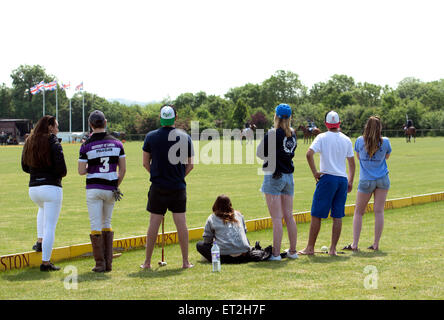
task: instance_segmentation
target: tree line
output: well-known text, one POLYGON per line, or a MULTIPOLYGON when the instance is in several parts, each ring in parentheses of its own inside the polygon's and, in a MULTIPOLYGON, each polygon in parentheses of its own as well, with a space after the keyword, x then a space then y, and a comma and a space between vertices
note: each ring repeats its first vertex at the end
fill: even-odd
MULTIPOLYGON (((306 125, 308 120, 313 122, 324 131, 324 114, 333 108, 340 114, 343 132, 361 132, 369 115, 379 115, 383 122, 385 130, 401 130, 406 120, 406 115, 413 120, 416 129, 444 129, 444 79, 427 82, 411 77, 401 80, 396 88, 368 83, 356 82, 351 76, 334 74, 327 82, 318 82, 310 88, 304 85, 297 74, 290 71, 279 70, 259 84, 248 83, 242 86, 232 88, 222 97, 215 95, 209 95, 202 91, 195 93, 182 93, 173 100, 169 98, 157 103, 127 106, 115 101, 111 102, 93 93, 84 92, 85 118, 92 111, 96 109, 102 110, 107 117, 110 130, 124 132, 128 135, 142 135, 160 126, 159 117, 160 107, 166 103, 173 103, 179 112, 177 126, 189 131, 191 127, 191 121, 199 121, 200 131, 208 128, 225 129, 243 128, 248 121, 256 124, 257 128, 267 129, 272 125, 275 106, 281 103, 288 103, 293 109, 292 125, 297 128, 301 124, 306 125)), ((8 87, 3 83, 0 87, 0 118, 10 118, 31 119, 35 124, 42 115, 43 94, 32 95, 28 89, 41 81, 49 82, 57 80, 56 76, 48 74, 41 65, 21 65, 11 73, 12 87, 8 87)), ((58 111, 60 131, 69 131, 69 101, 64 91, 58 89, 58 111)), ((82 131, 82 95, 75 95, 72 99, 72 131, 82 131)), ((45 113, 55 115, 56 103, 55 91, 45 93, 45 113)))

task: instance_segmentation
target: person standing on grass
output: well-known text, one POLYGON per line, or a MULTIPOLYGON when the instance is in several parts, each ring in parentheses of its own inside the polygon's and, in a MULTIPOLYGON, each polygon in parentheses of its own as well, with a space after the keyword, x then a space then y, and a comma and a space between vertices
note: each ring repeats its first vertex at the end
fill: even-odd
POLYGON ((91 228, 90 240, 92 244, 94 260, 96 264, 92 271, 97 272, 107 272, 112 271, 113 247, 114 232, 111 226, 111 222, 114 205, 116 200, 120 200, 122 194, 120 192, 119 187, 123 180, 126 172, 126 161, 124 149, 121 141, 110 135, 106 131, 107 121, 103 112, 96 110, 89 115, 88 123, 92 130, 92 133, 81 146, 78 164, 78 173, 81 175, 87 175, 86 180, 86 198, 91 228))
POLYGON ((280 252, 283 233, 282 217, 285 220, 290 244, 286 257, 293 259, 299 258, 296 251, 297 233, 297 227, 293 215, 294 180, 293 179, 294 166, 292 161, 297 144, 295 131, 290 127, 292 110, 288 104, 280 104, 275 108, 274 124, 274 128, 268 131, 259 145, 257 151, 257 156, 264 160, 263 169, 265 174, 261 190, 265 195, 266 201, 273 225, 273 250, 269 260, 281 260, 280 252))
POLYGON ((382 125, 379 117, 375 116, 371 116, 367 121, 364 130, 363 135, 358 138, 355 143, 355 149, 360 165, 360 174, 353 221, 353 242, 342 249, 347 250, 358 251, 358 244, 362 227, 362 219, 368 203, 373 193, 374 197, 374 203, 373 207, 375 216, 374 243, 367 249, 374 250, 378 250, 384 223, 384 207, 388 191, 390 187, 390 180, 388 174, 389 172, 386 161, 389 157, 392 151, 390 142, 388 138, 382 136, 382 125))
POLYGON ((22 153, 21 164, 23 171, 30 174, 29 189, 29 195, 32 201, 36 203, 39 207, 37 217, 37 228, 38 240, 33 249, 37 251, 42 251, 42 263, 40 266, 40 271, 56 271, 61 269, 50 262, 56 227, 61 209, 63 197, 62 183, 62 178, 66 176, 67 170, 62 147, 56 135, 59 131, 58 126, 58 122, 55 117, 47 115, 39 120, 34 128, 25 142, 22 153))
POLYGON ((150 212, 150 221, 147 233, 146 252, 146 258, 144 262, 140 267, 144 269, 151 269, 151 259, 159 228, 162 221, 167 210, 171 211, 173 215, 173 219, 176 226, 182 255, 182 268, 186 269, 193 267, 188 258, 188 229, 186 223, 186 205, 187 199, 185 178, 194 167, 193 162, 194 151, 191 137, 182 130, 175 128, 175 122, 177 118, 177 113, 174 106, 170 105, 165 105, 161 107, 160 116, 160 120, 161 128, 147 133, 144 141, 143 150, 143 165, 150 175, 151 185, 148 194, 147 211, 150 212))
POLYGON ((308 255, 313 255, 316 241, 321 225, 321 220, 328 217, 330 210, 333 223, 331 245, 328 253, 331 255, 336 255, 336 247, 341 234, 342 224, 342 219, 345 215, 345 206, 347 195, 352 189, 355 170, 355 166, 352 142, 349 137, 340 132, 340 120, 338 114, 334 111, 329 111, 325 117, 325 124, 328 129, 328 131, 317 136, 306 153, 306 157, 310 168, 316 181, 316 188, 313 197, 311 212, 311 224, 309 234, 308 244, 304 250, 299 251, 299 254, 308 255), (320 153, 320 171, 317 170, 314 160, 314 153, 320 153), (347 177, 346 166, 346 159, 348 162, 349 168, 347 177))

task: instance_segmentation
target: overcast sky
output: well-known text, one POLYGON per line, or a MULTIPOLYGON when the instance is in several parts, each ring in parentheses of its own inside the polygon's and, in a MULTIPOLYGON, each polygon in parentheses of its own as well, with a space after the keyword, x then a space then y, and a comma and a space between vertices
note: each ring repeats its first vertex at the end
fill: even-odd
POLYGON ((160 0, 155 1, 43 0, 38 1, 6 0, 0 2, 0 82, 11 86, 10 73, 21 64, 40 65, 63 82, 71 82, 72 87, 83 81, 85 90, 106 98, 122 98, 146 102, 169 97, 173 99, 180 93, 201 91, 222 96, 231 88, 249 83, 261 83, 279 69, 295 72, 306 86, 311 87, 314 83, 327 81, 333 74, 345 74, 353 77, 357 82, 367 82, 394 87, 405 77, 414 77, 424 81, 432 81, 444 78, 444 0, 294 0, 290 1, 234 0, 160 0))

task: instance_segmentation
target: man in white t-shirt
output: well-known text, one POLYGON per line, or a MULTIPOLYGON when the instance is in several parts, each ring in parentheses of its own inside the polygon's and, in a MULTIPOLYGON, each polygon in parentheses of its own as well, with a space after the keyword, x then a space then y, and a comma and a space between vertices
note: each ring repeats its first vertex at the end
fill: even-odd
POLYGON ((333 220, 332 237, 331 245, 328 253, 331 255, 336 255, 336 248, 341 232, 347 195, 352 189, 355 170, 355 166, 353 148, 350 138, 340 132, 340 120, 338 115, 335 111, 331 111, 326 114, 325 123, 328 131, 317 136, 309 148, 306 155, 307 160, 316 182, 316 189, 314 193, 311 211, 311 223, 308 243, 306 248, 297 253, 308 255, 313 255, 316 241, 321 225, 321 219, 327 218, 330 211, 333 220), (317 171, 314 159, 314 153, 320 153, 320 170, 317 171), (347 176, 346 163, 347 159, 349 168, 347 176))

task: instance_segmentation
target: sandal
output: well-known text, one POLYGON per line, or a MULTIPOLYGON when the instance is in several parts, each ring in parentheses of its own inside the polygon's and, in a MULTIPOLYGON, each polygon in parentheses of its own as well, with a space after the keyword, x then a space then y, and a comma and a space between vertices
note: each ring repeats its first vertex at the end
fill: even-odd
POLYGON ((372 244, 371 246, 366 249, 377 251, 379 250, 377 249, 375 249, 372 244))
POLYGON ((358 251, 360 250, 358 248, 354 249, 353 249, 351 244, 350 244, 346 246, 341 250, 343 250, 358 251))

